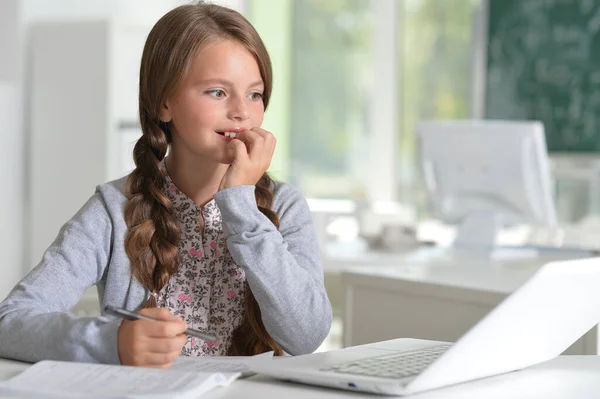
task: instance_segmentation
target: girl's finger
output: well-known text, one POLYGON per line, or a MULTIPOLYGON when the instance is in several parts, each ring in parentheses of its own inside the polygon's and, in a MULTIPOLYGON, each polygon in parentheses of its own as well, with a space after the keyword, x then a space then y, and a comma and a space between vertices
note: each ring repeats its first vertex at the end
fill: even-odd
POLYGON ((248 158, 248 150, 245 143, 243 141, 236 138, 228 143, 228 149, 232 153, 234 158, 233 163, 239 164, 243 164, 247 162, 248 158))

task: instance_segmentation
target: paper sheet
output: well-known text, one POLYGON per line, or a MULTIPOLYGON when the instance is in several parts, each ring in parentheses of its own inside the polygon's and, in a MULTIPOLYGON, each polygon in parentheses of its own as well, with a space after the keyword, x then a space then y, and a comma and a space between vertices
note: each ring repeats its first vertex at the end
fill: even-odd
POLYGON ((245 372, 249 371, 248 361, 252 357, 237 357, 215 356, 190 357, 186 356, 180 356, 174 363, 171 369, 174 370, 188 371, 205 372, 245 372))
POLYGON ((44 361, 35 364, 19 375, 9 380, 0 383, 0 392, 15 392, 47 397, 72 398, 70 397, 103 398, 125 397, 132 398, 140 397, 149 398, 195 398, 217 386, 226 386, 238 377, 240 373, 201 373, 194 371, 168 370, 122 366, 50 361, 44 361))
POLYGON ((257 361, 271 360, 273 357, 273 351, 259 355, 253 356, 208 356, 194 357, 180 356, 174 363, 172 367, 173 370, 205 372, 241 372, 243 377, 254 374, 251 370, 250 364, 257 361))

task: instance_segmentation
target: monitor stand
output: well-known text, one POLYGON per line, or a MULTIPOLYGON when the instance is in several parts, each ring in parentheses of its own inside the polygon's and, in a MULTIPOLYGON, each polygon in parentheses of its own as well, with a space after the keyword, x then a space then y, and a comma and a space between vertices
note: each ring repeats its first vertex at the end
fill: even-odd
POLYGON ((507 260, 530 259, 535 258, 539 256, 539 250, 532 247, 502 247, 497 245, 497 238, 503 226, 501 214, 489 212, 478 212, 464 218, 458 226, 455 240, 453 244, 453 250, 466 251, 473 253, 477 253, 493 260, 507 260))
POLYGON ((477 212, 465 217, 457 227, 456 237, 454 243, 454 247, 461 248, 493 249, 496 245, 496 241, 499 233, 503 226, 501 214, 489 212, 477 212))

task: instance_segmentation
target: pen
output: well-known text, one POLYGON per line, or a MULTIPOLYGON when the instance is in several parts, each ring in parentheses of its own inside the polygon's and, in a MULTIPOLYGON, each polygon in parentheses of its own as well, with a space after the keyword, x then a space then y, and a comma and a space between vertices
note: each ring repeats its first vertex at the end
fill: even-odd
MULTIPOLYGON (((129 320, 140 320, 157 321, 161 320, 151 317, 147 316, 134 312, 128 310, 107 305, 104 309, 105 312, 115 316, 129 320)), ((216 336, 210 334, 204 333, 194 329, 189 328, 184 332, 191 336, 202 339, 206 341, 217 341, 216 336)))

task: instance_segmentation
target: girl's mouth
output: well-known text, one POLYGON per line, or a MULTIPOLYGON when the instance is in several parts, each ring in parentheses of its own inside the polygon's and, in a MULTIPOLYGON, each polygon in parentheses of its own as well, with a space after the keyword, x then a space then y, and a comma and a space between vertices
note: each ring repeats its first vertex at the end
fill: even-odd
POLYGON ((232 138, 236 138, 237 133, 235 132, 221 132, 217 131, 216 133, 223 136, 232 138))

